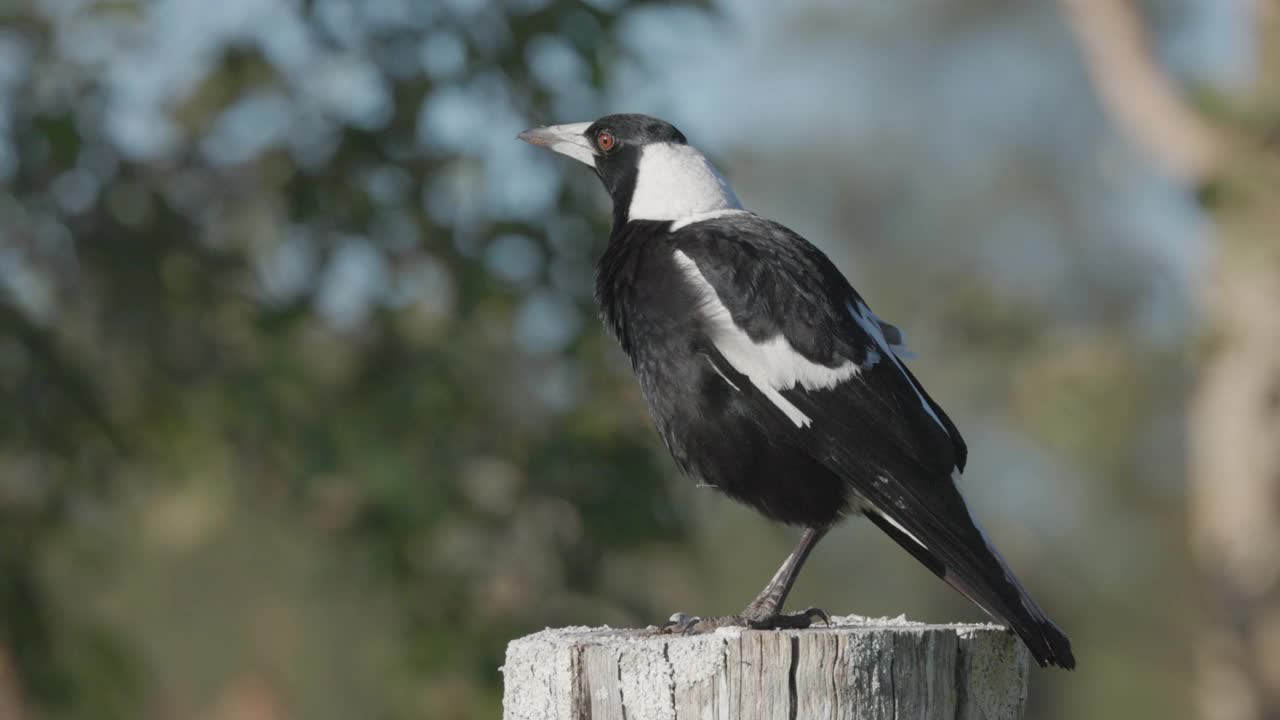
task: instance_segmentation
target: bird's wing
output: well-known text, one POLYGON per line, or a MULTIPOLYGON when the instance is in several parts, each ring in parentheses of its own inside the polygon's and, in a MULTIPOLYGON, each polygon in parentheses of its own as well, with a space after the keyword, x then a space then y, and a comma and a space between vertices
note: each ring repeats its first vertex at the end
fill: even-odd
POLYGON ((674 262, 699 296, 707 337, 730 365, 749 378, 778 411, 787 416, 804 437, 822 437, 828 431, 814 426, 813 418, 798 410, 796 403, 815 404, 818 412, 838 410, 866 426, 865 440, 875 439, 885 455, 916 457, 944 480, 963 467, 968 453, 959 431, 903 363, 897 349, 903 339, 901 331, 877 317, 824 254, 784 226, 745 213, 685 227, 674 234, 674 262))
POLYGON ((907 344, 905 333, 897 327, 881 319, 873 314, 876 323, 889 346, 900 359, 914 359, 916 356, 914 352, 910 350, 907 344))
POLYGON ((968 510, 953 482, 965 465, 967 449, 955 426, 898 357, 882 323, 825 255, 790 230, 754 216, 742 215, 689 226, 675 233, 673 261, 700 298, 703 331, 713 364, 779 446, 801 449, 844 479, 864 502, 867 516, 926 566, 997 619, 1010 623, 1041 663, 1073 664, 1068 641, 1027 595, 968 510))

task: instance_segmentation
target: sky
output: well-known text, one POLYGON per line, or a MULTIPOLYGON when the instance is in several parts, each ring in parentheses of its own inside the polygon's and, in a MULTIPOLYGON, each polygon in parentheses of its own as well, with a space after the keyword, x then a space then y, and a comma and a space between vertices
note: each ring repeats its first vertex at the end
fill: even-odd
MULTIPOLYGON (((856 252, 863 241, 893 245, 925 262, 953 263, 948 246, 980 259, 973 272, 1051 311, 1088 319, 1119 294, 1133 304, 1132 329, 1151 342, 1176 343, 1187 330, 1188 295, 1208 254, 1206 220, 1189 194, 1119 138, 1087 91, 1087 79, 1052 2, 1027 4, 1025 11, 956 11, 971 4, 938 0, 782 3, 747 0, 721 4, 715 18, 699 11, 658 7, 628 12, 622 29, 624 52, 602 95, 590 88, 587 65, 565 38, 599 35, 587 13, 534 43, 526 57, 533 79, 553 95, 557 118, 525 118, 522 89, 497 74, 465 76, 464 38, 436 24, 442 15, 464 18, 469 43, 499 47, 506 28, 483 0, 413 3, 402 0, 319 0, 317 29, 302 21, 297 2, 163 0, 149 6, 143 22, 106 22, 82 0, 47 0, 40 7, 57 28, 57 52, 69 66, 103 68, 102 119, 111 147, 125 158, 164 162, 190 142, 172 109, 194 93, 227 44, 256 46, 276 69, 280 82, 236 99, 199 142, 199 152, 213 165, 235 166, 273 148, 286 146, 303 167, 323 167, 343 125, 376 129, 392 111, 387 83, 363 49, 369 36, 386 27, 421 26, 421 40, 390 59, 386 66, 441 81, 418 110, 420 153, 465 156, 470 162, 441 178, 420 199, 431 214, 466 228, 494 219, 540 217, 552 204, 565 167, 513 140, 516 133, 533 123, 578 121, 609 112, 638 111, 665 116, 720 161, 750 207, 782 220, 834 252, 856 252), (851 190, 900 207, 886 226, 872 221, 854 229, 842 214, 851 190), (954 241, 935 242, 938 232, 961 228, 954 241), (965 209, 955 208, 956 187, 965 187, 965 209), (800 164, 812 182, 790 182, 800 164)), ((1158 4, 1159 51, 1181 78, 1228 87, 1249 74, 1245 0, 1179 0, 1158 4)), ((370 289, 386 271, 359 248, 382 239, 356 237, 338 259, 351 267, 326 273, 326 282, 354 286, 324 291, 320 308, 340 326, 356 325, 365 312, 339 306, 376 299, 370 289)), ((0 100, 33 69, 29 43, 13 34, 0 36, 0 100)), ((54 185, 60 201, 72 208, 89 203, 112 162, 75 169, 54 185)), ((488 259, 501 274, 505 263, 532 261, 509 237, 488 259)), ((575 325, 544 296, 526 316, 575 325)), ((70 73, 40 72, 36 80, 53 99, 70 73)), ((12 150, 0 143, 0 174, 12 166, 12 150)), ((550 322, 544 332, 561 338, 571 335, 550 322)))

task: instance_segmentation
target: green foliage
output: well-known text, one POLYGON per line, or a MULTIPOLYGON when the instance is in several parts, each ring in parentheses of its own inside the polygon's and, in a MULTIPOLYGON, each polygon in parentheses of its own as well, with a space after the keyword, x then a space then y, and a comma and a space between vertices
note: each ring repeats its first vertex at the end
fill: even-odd
MULTIPOLYGON (((595 621, 588 608, 619 604, 638 617, 650 610, 603 594, 599 566, 613 552, 680 536, 659 457, 613 350, 586 321, 587 337, 547 351, 520 346, 511 330, 532 297, 551 292, 561 308, 590 319, 587 287, 551 277, 552 265, 589 272, 582 245, 603 233, 603 225, 578 226, 555 247, 543 228, 569 210, 572 194, 561 188, 549 205, 512 210, 488 205, 495 142, 516 143, 503 122, 470 126, 461 137, 431 131, 429 116, 461 93, 498 117, 543 118, 565 103, 561 90, 529 76, 535 45, 554 42, 588 68, 577 109, 587 116, 606 61, 617 55, 610 36, 620 12, 561 0, 526 4, 531 10, 333 2, 255 7, 261 18, 231 32, 199 27, 207 57, 129 47, 130 32, 161 46, 192 25, 159 9, 111 2, 22 11, 1 39, 9 56, 22 59, 3 99, 17 161, 0 202, 6 237, 0 252, 0 501, 0 650, 16 663, 23 697, 50 717, 138 717, 162 695, 181 705, 195 700, 158 685, 155 648, 164 644, 160 619, 123 633, 110 588, 139 608, 181 589, 161 584, 137 596, 152 556, 190 563, 254 508, 270 507, 282 538, 294 538, 348 584, 377 583, 387 595, 408 684, 370 701, 365 717, 493 709, 504 641, 547 623, 595 621), (494 277, 484 258, 491 238, 516 233, 533 239, 544 268, 523 284, 494 277), (162 97, 149 111, 127 87, 148 81, 162 97), (281 111, 291 118, 275 136, 255 134, 281 111), (185 63, 195 79, 146 63, 185 63), (95 63, 90 41, 119 47, 95 63), (291 31, 307 49, 272 44, 291 31)), ((196 592, 219 594, 219 584, 249 582, 248 572, 210 572, 196 592)), ((295 698, 316 692, 307 685, 277 690, 295 698)), ((358 663, 350 651, 338 650, 335 663, 358 663)))

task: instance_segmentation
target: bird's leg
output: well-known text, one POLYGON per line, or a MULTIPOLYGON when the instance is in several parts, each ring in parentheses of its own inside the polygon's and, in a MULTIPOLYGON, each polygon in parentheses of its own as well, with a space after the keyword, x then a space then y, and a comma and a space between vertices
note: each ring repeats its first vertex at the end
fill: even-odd
POLYGON ((774 620, 784 620, 792 622, 804 622, 798 627, 808 627, 813 615, 821 618, 826 622, 830 622, 825 611, 815 608, 810 608, 790 616, 781 615, 782 608, 804 563, 815 545, 828 531, 828 527, 806 528, 795 549, 787 557, 769 582, 741 614, 753 628, 758 625, 773 627, 774 620))
POLYGON ((810 608, 793 614, 782 614, 781 610, 805 561, 815 545, 825 535, 829 527, 806 528, 796 547, 779 568, 773 577, 754 600, 739 615, 705 619, 677 613, 661 630, 665 632, 683 633, 704 632, 727 626, 743 626, 759 629, 806 628, 816 619, 820 619, 829 624, 829 617, 825 611, 817 608, 810 608))

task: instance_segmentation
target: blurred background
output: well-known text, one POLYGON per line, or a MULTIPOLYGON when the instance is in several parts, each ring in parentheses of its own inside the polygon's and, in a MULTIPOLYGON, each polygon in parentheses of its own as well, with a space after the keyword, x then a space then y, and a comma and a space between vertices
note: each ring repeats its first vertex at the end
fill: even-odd
MULTIPOLYGON (((1078 672, 1034 672, 1028 718, 1145 717, 1237 720, 1280 717, 1280 9, 1268 0, 948 0, 672 3, 576 0, 8 0, 0 11, 0 719, 211 720, 499 717, 504 643, 546 625, 658 623, 673 612, 734 613, 764 584, 797 535, 678 477, 650 425, 625 360, 594 319, 591 271, 608 235, 608 198, 588 171, 514 140, 522 128, 631 110, 668 118, 717 161, 748 208, 786 223, 826 250, 878 312, 911 334, 914 369, 961 427, 972 449, 965 492, 1012 565, 1076 644, 1078 672)), ((850 522, 819 546, 791 601, 839 612, 970 622, 983 616, 864 522, 850 522)))

